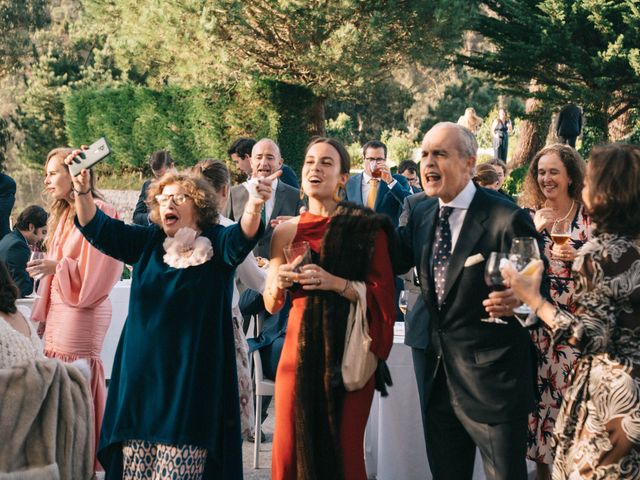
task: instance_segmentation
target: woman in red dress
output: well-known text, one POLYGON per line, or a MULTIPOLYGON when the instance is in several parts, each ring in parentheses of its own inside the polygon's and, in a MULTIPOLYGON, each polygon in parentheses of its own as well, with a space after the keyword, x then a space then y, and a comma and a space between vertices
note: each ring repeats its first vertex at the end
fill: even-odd
POLYGON ((358 480, 366 480, 363 446, 364 432, 373 396, 375 380, 373 375, 362 389, 350 392, 345 391, 340 373, 340 369, 349 305, 358 298, 351 282, 363 282, 366 287, 367 316, 372 340, 370 349, 379 359, 386 359, 391 349, 395 316, 394 284, 388 232, 391 227, 386 218, 354 205, 339 205, 338 192, 348 179, 350 162, 348 154, 342 145, 334 140, 318 138, 308 146, 302 172, 302 188, 309 198, 309 211, 279 225, 273 234, 270 267, 264 297, 266 309, 274 313, 283 306, 287 289, 292 298, 286 337, 276 376, 275 411, 276 419, 272 454, 272 476, 273 480, 324 478, 358 480), (288 244, 309 241, 314 260, 295 273, 295 265, 287 263, 283 251, 288 244))

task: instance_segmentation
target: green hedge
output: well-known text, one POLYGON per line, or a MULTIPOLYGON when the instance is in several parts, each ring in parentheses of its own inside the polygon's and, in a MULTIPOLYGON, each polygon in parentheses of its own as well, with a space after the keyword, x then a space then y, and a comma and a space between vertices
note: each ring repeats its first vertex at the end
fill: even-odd
POLYGON ((302 163, 302 152, 308 140, 305 119, 301 117, 308 102, 301 92, 274 82, 261 82, 250 85, 241 85, 231 88, 223 86, 208 90, 202 89, 186 90, 171 86, 159 91, 137 86, 129 86, 113 89, 89 89, 76 92, 65 99, 65 120, 67 136, 71 145, 87 144, 102 136, 107 136, 113 151, 106 164, 116 169, 146 170, 149 153, 159 149, 168 149, 179 166, 191 166, 204 157, 227 158, 226 151, 233 140, 240 136, 250 136, 256 138, 271 137, 281 144, 283 157, 296 168, 302 163))

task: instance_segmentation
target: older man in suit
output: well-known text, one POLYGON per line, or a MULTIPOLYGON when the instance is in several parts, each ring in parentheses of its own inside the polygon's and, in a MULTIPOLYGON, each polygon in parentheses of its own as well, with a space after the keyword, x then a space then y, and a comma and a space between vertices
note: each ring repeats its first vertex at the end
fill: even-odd
MULTIPOLYGON (((304 205, 299 190, 292 187, 277 179, 272 186, 275 193, 270 200, 266 202, 263 212, 266 228, 265 233, 253 251, 256 256, 270 258, 270 240, 279 217, 297 216, 304 205)), ((278 145, 273 140, 265 138, 257 142, 253 147, 251 156, 252 178, 259 177, 267 177, 280 169, 283 162, 278 145)), ((244 207, 250 194, 251 180, 231 188, 229 200, 224 215, 235 221, 239 221, 244 211, 244 207)))
POLYGON ((0 239, 10 232, 10 215, 15 202, 16 184, 14 180, 9 176, 3 173, 0 173, 0 239))
POLYGON ((361 205, 367 206, 379 213, 386 214, 391 219, 393 224, 397 227, 404 200, 411 192, 408 182, 403 175, 392 175, 386 162, 387 148, 384 143, 374 140, 366 143, 363 147, 364 172, 351 177, 346 184, 346 200, 361 205))
POLYGON ((421 173, 427 198, 417 203, 411 211, 406 226, 399 229, 401 244, 399 270, 404 271, 417 265, 423 300, 429 315, 429 339, 412 337, 427 334, 423 329, 408 330, 407 343, 417 345, 413 349, 414 366, 420 387, 428 459, 434 479, 471 480, 476 447, 480 449, 488 479, 523 480, 527 477, 525 458, 528 414, 534 403, 531 343, 528 333, 512 315, 518 302, 510 290, 491 293, 484 281, 484 264, 492 251, 508 251, 513 238, 520 236, 538 237, 530 216, 512 203, 475 186, 471 179, 478 145, 472 133, 456 124, 447 122, 435 125, 425 136, 422 145, 421 173), (481 321, 488 315, 492 318, 501 317, 507 323, 481 321))

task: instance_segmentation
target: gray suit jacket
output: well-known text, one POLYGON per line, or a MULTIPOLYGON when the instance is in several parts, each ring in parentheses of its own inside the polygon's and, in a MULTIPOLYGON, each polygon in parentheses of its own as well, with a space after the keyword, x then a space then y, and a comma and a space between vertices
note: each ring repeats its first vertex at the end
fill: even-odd
MULTIPOLYGON (((264 234, 253 251, 254 255, 266 258, 270 258, 270 245, 273 229, 270 225, 269 220, 274 219, 279 216, 297 216, 301 208, 304 204, 300 197, 300 191, 280 181, 278 181, 276 190, 274 207, 271 215, 267 222, 264 234)), ((242 216, 249 194, 245 186, 241 184, 233 187, 230 192, 229 200, 224 212, 225 216, 237 222, 239 221, 242 216)))
MULTIPOLYGON (((430 332, 430 319, 428 310, 426 307, 424 298, 421 294, 420 287, 413 284, 413 269, 402 276, 405 285, 404 287, 409 293, 410 298, 408 307, 408 311, 404 318, 405 328, 405 344, 414 348, 425 349, 429 346, 430 332)), ((399 227, 405 227, 413 209, 420 203, 428 198, 424 192, 420 192, 404 198, 403 210, 399 218, 399 227)))

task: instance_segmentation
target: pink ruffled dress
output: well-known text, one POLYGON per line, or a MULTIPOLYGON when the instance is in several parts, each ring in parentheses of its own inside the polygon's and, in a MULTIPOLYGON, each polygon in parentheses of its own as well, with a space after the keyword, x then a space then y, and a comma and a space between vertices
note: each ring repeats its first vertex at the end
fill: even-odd
MULTIPOLYGON (((80 359, 87 359, 91 370, 91 391, 94 405, 95 441, 96 451, 106 399, 106 389, 103 365, 100 356, 105 336, 111 321, 112 308, 108 296, 115 283, 120 279, 123 269, 123 263, 107 256, 92 246, 68 218, 66 214, 62 217, 55 232, 48 257, 58 261, 55 274, 45 277, 38 288, 39 299, 34 304, 32 319, 46 324, 44 335, 44 353, 48 357, 70 362, 80 359)), ((96 199, 96 205, 109 216, 117 218, 116 208, 96 199)))

